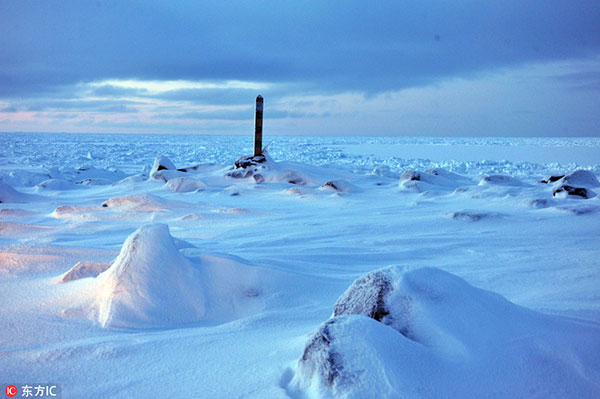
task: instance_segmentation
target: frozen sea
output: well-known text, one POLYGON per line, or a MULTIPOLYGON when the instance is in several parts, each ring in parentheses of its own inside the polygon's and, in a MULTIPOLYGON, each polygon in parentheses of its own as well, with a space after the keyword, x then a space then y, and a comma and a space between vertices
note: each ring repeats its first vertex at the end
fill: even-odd
POLYGON ((1 133, 0 148, 0 383, 17 385, 46 383, 59 384, 63 398, 97 397, 300 398, 350 397, 598 397, 600 393, 600 186, 600 138, 291 137, 266 135, 269 159, 250 172, 236 173, 232 163, 240 156, 252 154, 252 136, 39 134, 1 133), (307 360, 306 349, 314 333, 332 317, 334 304, 358 277, 385 267, 401 270, 395 290, 415 304, 406 319, 408 335, 365 317, 340 319, 328 345, 329 354, 307 360), (332 364, 332 352, 345 362, 325 379, 321 372, 332 364), (564 185, 585 189, 588 198, 567 194, 564 185))

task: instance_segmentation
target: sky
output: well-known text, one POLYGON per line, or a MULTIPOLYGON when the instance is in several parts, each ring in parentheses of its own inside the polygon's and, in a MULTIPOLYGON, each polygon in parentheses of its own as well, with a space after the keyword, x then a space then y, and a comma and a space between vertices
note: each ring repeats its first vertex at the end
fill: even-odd
POLYGON ((254 98, 260 93, 265 99, 264 134, 315 135, 483 136, 600 136, 600 2, 596 0, 505 0, 285 1, 252 1, 0 0, 0 132, 147 133, 246 134, 254 131, 254 98))

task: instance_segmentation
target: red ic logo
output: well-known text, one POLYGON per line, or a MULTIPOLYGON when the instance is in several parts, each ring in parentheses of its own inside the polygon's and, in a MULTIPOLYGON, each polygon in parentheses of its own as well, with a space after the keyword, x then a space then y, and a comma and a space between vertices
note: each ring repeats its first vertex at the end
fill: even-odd
POLYGON ((8 397, 13 397, 17 395, 18 391, 16 386, 12 385, 8 385, 5 389, 5 392, 8 397))

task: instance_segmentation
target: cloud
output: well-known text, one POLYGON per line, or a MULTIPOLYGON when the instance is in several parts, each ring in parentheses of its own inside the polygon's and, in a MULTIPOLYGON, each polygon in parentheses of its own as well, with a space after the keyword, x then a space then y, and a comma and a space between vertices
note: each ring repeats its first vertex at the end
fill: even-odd
MULTIPOLYGON (((126 2, 114 0, 87 2, 72 0, 39 2, 31 0, 3 1, 0 24, 0 97, 50 92, 58 87, 111 79, 218 81, 239 80, 295 85, 301 93, 358 91, 374 93, 423 85, 456 76, 468 76, 490 70, 528 63, 590 56, 600 53, 600 2, 588 0, 510 0, 441 2, 436 0, 370 2, 351 0, 307 3, 294 1, 252 1, 210 2, 164 1, 126 2)), ((200 94, 179 92, 172 95, 200 94)), ((111 92, 109 87, 97 89, 111 92)))

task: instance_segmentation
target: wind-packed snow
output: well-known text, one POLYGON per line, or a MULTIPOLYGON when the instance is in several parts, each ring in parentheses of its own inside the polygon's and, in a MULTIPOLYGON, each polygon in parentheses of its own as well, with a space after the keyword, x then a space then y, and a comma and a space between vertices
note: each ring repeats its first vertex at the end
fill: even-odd
POLYGON ((521 138, 265 137, 270 151, 264 159, 252 158, 252 136, 181 136, 0 134, 0 373, 5 384, 57 382, 64 398, 101 397, 311 398, 566 397, 591 398, 600 396, 600 245, 600 138, 521 138))

